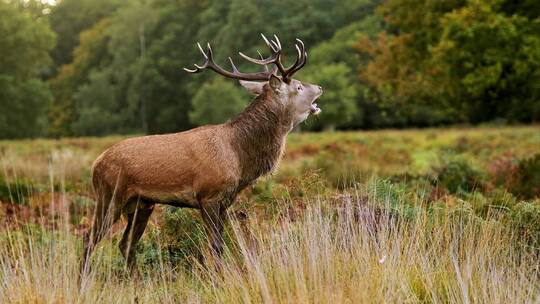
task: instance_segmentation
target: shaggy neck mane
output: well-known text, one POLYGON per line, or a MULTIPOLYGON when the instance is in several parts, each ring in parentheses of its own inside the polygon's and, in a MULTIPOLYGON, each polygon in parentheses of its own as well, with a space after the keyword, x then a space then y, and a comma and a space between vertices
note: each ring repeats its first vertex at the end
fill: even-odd
POLYGON ((274 168, 281 156, 284 146, 286 136, 289 131, 291 123, 291 119, 287 112, 287 109, 278 101, 270 90, 264 90, 265 92, 254 99, 243 112, 229 120, 226 124, 233 129, 232 143, 235 147, 238 154, 241 166, 242 176, 241 187, 249 184, 262 175, 270 173, 274 168))

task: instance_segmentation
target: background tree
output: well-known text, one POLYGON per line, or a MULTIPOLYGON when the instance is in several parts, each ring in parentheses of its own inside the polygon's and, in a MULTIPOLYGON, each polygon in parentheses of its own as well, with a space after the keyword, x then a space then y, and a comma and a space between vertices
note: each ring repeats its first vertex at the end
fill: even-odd
POLYGON ((324 109, 324 114, 314 122, 307 125, 309 129, 331 128, 335 127, 346 128, 358 128, 364 126, 366 122, 363 114, 368 107, 369 100, 365 99, 362 93, 366 88, 358 81, 358 70, 361 64, 365 61, 359 53, 355 51, 355 47, 360 37, 365 35, 373 37, 380 31, 380 19, 372 15, 367 15, 362 19, 352 23, 336 31, 332 38, 321 42, 308 52, 310 63, 305 69, 300 71, 299 75, 300 79, 305 76, 317 83, 322 81, 325 92, 321 100, 321 105, 324 109), (337 117, 340 111, 345 111, 342 118, 337 117), (331 75, 337 76, 332 80, 331 75))
POLYGON ((359 111, 356 104, 357 91, 351 82, 349 77, 352 73, 351 69, 347 66, 343 64, 333 64, 321 66, 307 77, 308 81, 321 85, 324 89, 324 94, 317 103, 322 107, 324 115, 321 115, 312 125, 308 121, 312 128, 317 127, 329 130, 333 130, 337 127, 341 127, 350 123, 352 119, 357 118, 362 119, 357 115, 359 111))
POLYGON ((80 43, 80 33, 93 27, 97 22, 106 17, 112 16, 116 11, 116 9, 119 5, 120 1, 116 0, 60 0, 56 5, 51 7, 51 11, 48 17, 50 21, 52 29, 62 39, 58 39, 58 42, 51 54, 56 68, 73 61, 73 51, 80 43))
MULTIPOLYGON (((55 94, 55 104, 50 116, 52 124, 51 135, 98 135, 110 133, 129 133, 134 132, 155 133, 172 132, 190 128, 198 124, 187 116, 192 111, 192 100, 204 84, 219 76, 207 73, 195 76, 185 73, 181 68, 200 61, 201 57, 195 46, 196 41, 212 41, 218 62, 224 63, 228 55, 233 55, 239 50, 252 54, 264 46, 256 32, 278 33, 286 46, 288 54, 294 54, 291 43, 297 35, 313 46, 332 35, 335 30, 360 16, 369 15, 375 6, 376 1, 360 0, 350 0, 349 6, 359 9, 354 11, 327 1, 287 1, 265 5, 268 9, 262 12, 259 5, 243 0, 217 1, 194 1, 135 0, 110 4, 96 4, 88 18, 77 23, 77 28, 85 28, 78 39, 70 39, 79 44, 74 50, 69 63, 59 69, 59 73, 52 81, 55 94), (95 55, 79 56, 84 49, 89 50, 95 47, 95 55), (108 14, 104 8, 109 8, 108 14), (97 18, 111 15, 102 19, 97 18)), ((82 8, 89 3, 74 4, 67 1, 53 11, 54 14, 76 16, 75 8, 82 8)), ((249 71, 259 68, 236 58, 242 69, 249 71)), ((70 32, 61 29, 62 22, 57 19, 55 24, 63 35, 71 36, 70 32)), ((66 51, 56 50, 65 55, 66 51)))
POLYGON ((62 66, 59 70, 55 78, 51 79, 50 83, 54 93, 54 101, 49 111, 49 116, 50 126, 48 131, 49 135, 58 136, 74 135, 72 124, 78 119, 77 106, 75 102, 75 94, 80 86, 84 85, 88 80, 90 71, 100 66, 106 66, 110 60, 107 50, 107 42, 109 38, 107 31, 111 24, 111 20, 107 18, 102 20, 89 29, 80 34, 80 44, 73 52, 73 62, 62 66))
MULTIPOLYGON (((195 76, 185 73, 182 69, 202 60, 195 42, 212 42, 217 62, 228 67, 227 57, 231 55, 241 69, 250 72, 261 69, 234 55, 240 50, 254 57, 257 50, 268 52, 257 33, 278 34, 285 48, 284 60, 289 64, 294 58, 293 38, 301 37, 308 47, 309 63, 296 77, 320 82, 325 88, 323 115, 306 126, 314 130, 334 127, 343 129, 428 126, 456 123, 477 123, 498 119, 513 122, 539 121, 540 113, 539 63, 540 37, 540 6, 537 1, 486 0, 415 1, 411 0, 286 0, 282 1, 214 0, 167 1, 163 0, 61 0, 55 5, 44 4, 41 0, 0 0, 2 7, 2 32, 1 81, 6 111, 17 111, 16 115, 0 118, 4 129, 12 125, 10 118, 35 115, 33 129, 47 129, 50 136, 102 135, 113 133, 165 133, 189 129, 201 123, 190 113, 195 113, 192 100, 207 82, 217 87, 214 73, 202 73, 195 76), (52 50, 51 30, 47 30, 49 22, 58 37, 58 45, 52 50), (25 114, 23 104, 29 105, 36 110, 25 114), (54 60, 52 65, 47 62, 49 50, 54 60), (30 27, 47 33, 38 36, 30 27), (14 26, 22 17, 24 26, 14 26), (53 91, 52 103, 47 82, 53 91)), ((43 131, 23 131, 24 136, 45 135, 43 131)))
POLYGON ((132 1, 119 8, 116 16, 102 20, 109 20, 110 26, 99 30, 107 40, 102 50, 103 55, 95 58, 100 62, 94 65, 87 73, 88 77, 76 88, 76 92, 72 94, 77 111, 76 119, 72 124, 73 130, 76 134, 95 135, 114 133, 146 132, 148 120, 146 110, 148 100, 146 100, 148 74, 146 69, 152 69, 148 62, 146 53, 147 41, 155 23, 155 10, 149 6, 149 1, 132 1))
POLYGON ((13 5, 0 1, 0 49, 2 53, 0 57, 0 138, 9 138, 39 136, 43 135, 46 121, 44 114, 51 100, 50 90, 40 77, 47 69, 50 59, 48 53, 53 47, 55 37, 45 20, 34 20, 31 13, 19 9, 13 5))
POLYGON ((432 86, 449 98, 459 104, 459 110, 467 115, 472 123, 498 118, 504 118, 511 121, 531 121, 540 119, 540 87, 537 82, 529 80, 540 76, 540 25, 539 20, 532 22, 526 17, 517 15, 510 16, 498 11, 497 1, 471 1, 468 5, 445 15, 441 20, 443 31, 439 41, 431 50, 432 57, 430 65, 437 68, 432 86))
POLYGON ((193 109, 189 114, 190 121, 198 125, 223 123, 228 119, 239 113, 244 109, 248 102, 250 97, 230 81, 222 78, 216 78, 209 83, 205 83, 198 91, 193 98, 193 109))
POLYGON ((379 12, 385 21, 386 30, 376 39, 362 38, 357 46, 361 53, 368 55, 368 63, 360 72, 362 81, 369 88, 366 92, 368 98, 375 100, 384 108, 393 109, 384 125, 403 126, 417 125, 421 126, 462 122, 476 123, 501 118, 513 121, 534 121, 538 119, 539 102, 537 85, 529 80, 538 75, 539 25, 538 13, 529 14, 524 12, 533 4, 528 2, 512 3, 508 1, 428 1, 390 0, 381 5, 379 12))

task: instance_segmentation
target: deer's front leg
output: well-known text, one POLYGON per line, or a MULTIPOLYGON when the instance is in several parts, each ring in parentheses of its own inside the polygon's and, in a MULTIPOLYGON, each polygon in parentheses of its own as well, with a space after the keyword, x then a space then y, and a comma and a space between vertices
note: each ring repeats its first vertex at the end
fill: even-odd
POLYGON ((210 246, 211 252, 215 259, 218 264, 223 250, 223 228, 226 222, 226 208, 222 204, 218 203, 210 203, 208 204, 203 204, 202 209, 201 207, 202 216, 206 229, 210 246))

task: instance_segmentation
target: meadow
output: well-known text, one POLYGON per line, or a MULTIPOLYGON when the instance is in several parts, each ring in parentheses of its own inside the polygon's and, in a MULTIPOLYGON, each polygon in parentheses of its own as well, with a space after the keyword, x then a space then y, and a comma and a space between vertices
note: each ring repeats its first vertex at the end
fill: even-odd
POLYGON ((137 250, 143 278, 136 283, 127 275, 117 246, 123 224, 117 225, 111 235, 102 241, 92 260, 92 271, 80 288, 76 282, 82 243, 81 236, 89 227, 93 205, 90 177, 90 166, 100 152, 123 138, 119 136, 35 140, 0 141, 0 303, 383 303, 539 303, 540 297, 540 125, 504 127, 488 126, 470 128, 462 127, 413 130, 394 130, 291 134, 279 169, 271 176, 263 178, 243 192, 230 210, 226 236, 226 250, 221 271, 203 259, 207 255, 204 230, 196 211, 161 207, 152 215, 151 222, 137 250))

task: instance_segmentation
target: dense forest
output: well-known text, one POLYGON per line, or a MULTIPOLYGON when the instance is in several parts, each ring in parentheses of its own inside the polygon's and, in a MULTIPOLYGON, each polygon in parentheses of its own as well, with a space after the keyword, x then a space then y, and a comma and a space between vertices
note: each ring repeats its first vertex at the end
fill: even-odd
POLYGON ((258 68, 241 61, 238 50, 255 57, 257 50, 267 51, 258 33, 279 36, 289 54, 294 55, 293 42, 297 36, 306 43, 309 55, 307 66, 295 77, 322 85, 326 89, 320 103, 323 113, 301 127, 306 130, 420 127, 481 122, 518 123, 537 122, 540 118, 540 2, 535 0, 385 0, 286 0, 280 1, 250 0, 64 0, 51 4, 35 0, 0 0, 0 138, 81 136, 92 135, 171 132, 185 130, 201 124, 222 122, 245 107, 250 98, 235 81, 222 79, 213 73, 189 74, 181 69, 203 61, 195 42, 212 42, 217 62, 225 65, 228 55, 246 71, 258 68))

